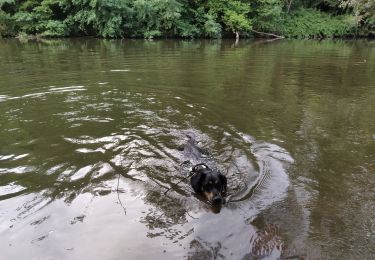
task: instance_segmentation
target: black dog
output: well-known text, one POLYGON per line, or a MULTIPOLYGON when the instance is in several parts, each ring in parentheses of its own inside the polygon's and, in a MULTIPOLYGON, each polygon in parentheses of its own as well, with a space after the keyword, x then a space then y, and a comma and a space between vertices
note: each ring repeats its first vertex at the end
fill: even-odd
POLYGON ((193 175, 190 180, 193 188, 196 193, 202 195, 211 203, 215 206, 220 206, 225 203, 225 199, 222 197, 225 195, 227 188, 227 181, 226 177, 219 172, 210 168, 204 163, 201 163, 194 166, 191 171, 193 175))

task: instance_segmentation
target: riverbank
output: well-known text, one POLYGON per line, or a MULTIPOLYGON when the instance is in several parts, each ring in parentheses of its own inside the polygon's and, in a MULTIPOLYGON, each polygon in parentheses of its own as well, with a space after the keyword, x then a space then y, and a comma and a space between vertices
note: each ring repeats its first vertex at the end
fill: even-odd
POLYGON ((149 39, 141 38, 123 38, 119 39, 115 38, 111 38, 109 39, 91 36, 53 37, 47 37, 40 35, 36 35, 18 34, 20 35, 10 37, 6 37, 0 38, 0 40, 15 39, 21 42, 28 42, 32 41, 41 42, 50 42, 64 40, 130 40, 128 41, 135 40, 158 41, 181 41, 185 42, 196 41, 232 41, 236 45, 241 42, 258 41, 264 41, 268 42, 282 40, 298 40, 305 41, 303 40, 314 41, 327 41, 331 40, 336 41, 354 41, 358 40, 369 41, 375 41, 375 36, 363 37, 354 37, 356 36, 348 37, 320 38, 302 38, 302 39, 279 37, 274 37, 265 35, 265 37, 249 37, 238 39, 227 37, 211 39, 213 38, 147 38, 149 39))
POLYGON ((249 2, 236 0, 232 1, 213 0, 205 1, 158 0, 142 1, 138 0, 92 1, 33 1, 29 0, 17 1, 0 1, 0 37, 5 37, 21 35, 39 35, 43 37, 66 37, 89 36, 101 38, 187 38, 247 38, 267 35, 288 38, 324 38, 347 37, 373 37, 375 33, 375 2, 371 1, 365 7, 361 4, 369 0, 358 0, 347 3, 343 0, 338 3, 330 4, 325 1, 316 1, 312 4, 290 0, 284 2, 257 0, 249 2))

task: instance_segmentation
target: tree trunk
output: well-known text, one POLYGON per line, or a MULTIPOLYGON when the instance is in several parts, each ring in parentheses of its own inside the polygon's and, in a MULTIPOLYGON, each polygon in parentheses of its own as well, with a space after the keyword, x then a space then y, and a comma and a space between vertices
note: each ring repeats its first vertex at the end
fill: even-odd
POLYGON ((287 13, 291 12, 290 11, 290 10, 293 0, 289 0, 287 8, 287 13))
POLYGON ((236 39, 236 41, 238 41, 240 36, 239 31, 235 31, 236 39))

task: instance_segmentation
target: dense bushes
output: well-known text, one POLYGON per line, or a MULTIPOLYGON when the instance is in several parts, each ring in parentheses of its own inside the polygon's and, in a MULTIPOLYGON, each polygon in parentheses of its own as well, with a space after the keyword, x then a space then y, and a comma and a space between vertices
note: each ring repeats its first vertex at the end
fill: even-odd
POLYGON ((92 36, 109 38, 136 37, 150 38, 157 37, 177 37, 192 38, 201 37, 216 38, 226 36, 232 37, 236 34, 250 36, 253 30, 280 34, 290 37, 306 38, 319 37, 339 37, 359 34, 364 36, 373 34, 375 23, 374 14, 375 4, 370 0, 309 0, 165 0, 0 0, 0 36, 14 36, 18 34, 33 34, 49 37, 82 36, 92 36))
POLYGON ((308 9, 302 9, 293 14, 293 15, 286 18, 281 29, 282 33, 287 37, 306 38, 340 37, 346 36, 353 35, 356 24, 354 20, 354 17, 346 15, 334 16, 314 10, 308 9))
POLYGON ((16 32, 14 27, 15 23, 10 14, 3 12, 5 11, 0 10, 0 38, 6 36, 11 36, 15 34, 16 32))

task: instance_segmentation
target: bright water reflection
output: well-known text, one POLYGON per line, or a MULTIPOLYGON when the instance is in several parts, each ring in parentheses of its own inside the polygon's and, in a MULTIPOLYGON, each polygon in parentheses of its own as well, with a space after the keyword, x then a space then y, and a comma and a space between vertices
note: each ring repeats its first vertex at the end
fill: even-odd
POLYGON ((313 258, 364 258, 374 254, 375 229, 374 128, 375 83, 373 78, 375 65, 374 42, 295 41, 261 42, 242 42, 235 47, 232 42, 127 41, 72 40, 20 43, 14 40, 2 40, 0 44, 0 200, 0 248, 5 259, 54 258, 67 259, 170 259, 181 258, 206 259, 219 258, 236 259, 256 257, 274 258, 280 255, 313 258), (217 214, 212 213, 207 205, 194 196, 188 182, 183 180, 188 170, 180 164, 187 159, 180 148, 186 140, 186 134, 193 134, 210 156, 202 159, 225 174, 229 181, 229 203, 217 214))

